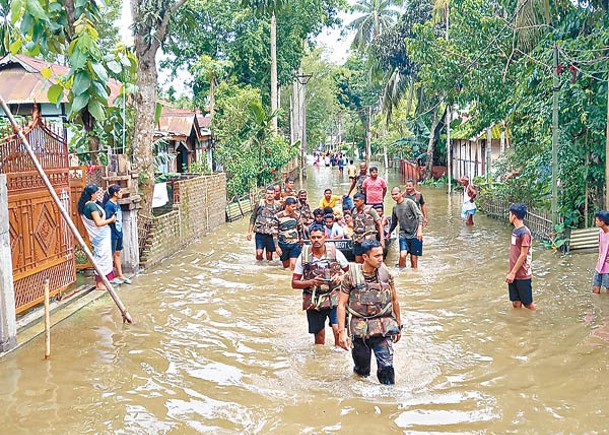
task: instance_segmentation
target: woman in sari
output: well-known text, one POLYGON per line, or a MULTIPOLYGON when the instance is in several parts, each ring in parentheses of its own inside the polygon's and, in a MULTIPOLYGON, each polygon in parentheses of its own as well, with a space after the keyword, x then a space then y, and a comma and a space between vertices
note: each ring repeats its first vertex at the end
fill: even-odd
MULTIPOLYGON (((108 225, 116 220, 116 216, 106 220, 106 215, 103 207, 97 203, 103 200, 103 191, 95 185, 87 185, 83 191, 78 202, 78 212, 87 231, 93 249, 94 259, 109 282, 115 278, 113 270, 113 260, 111 244, 111 230, 108 225)), ((95 278, 97 290, 104 290, 105 288, 102 278, 96 274, 95 278)))

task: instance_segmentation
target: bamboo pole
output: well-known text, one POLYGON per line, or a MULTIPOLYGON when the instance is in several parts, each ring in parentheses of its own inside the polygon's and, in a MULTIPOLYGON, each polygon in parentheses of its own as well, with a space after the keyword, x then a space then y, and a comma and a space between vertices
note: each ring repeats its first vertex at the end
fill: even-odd
POLYGON ((50 299, 49 278, 44 278, 44 310, 45 332, 45 360, 50 359, 51 353, 51 341, 50 330, 51 326, 50 319, 50 299))
POLYGON ((14 130, 19 136, 36 169, 69 228, 80 245, 110 294, 120 311, 124 322, 132 324, 133 321, 127 309, 120 299, 109 281, 103 273, 94 258, 89 248, 78 231, 69 214, 65 209, 42 167, 21 127, 17 123, 11 111, 2 96, 0 96, 0 105, 9 119, 12 125, 14 130))

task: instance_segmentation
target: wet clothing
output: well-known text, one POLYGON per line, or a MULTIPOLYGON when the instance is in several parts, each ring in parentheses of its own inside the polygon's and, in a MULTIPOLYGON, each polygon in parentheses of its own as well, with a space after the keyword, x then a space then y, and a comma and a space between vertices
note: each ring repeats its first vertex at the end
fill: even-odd
POLYGON ((362 183, 362 190, 366 196, 366 204, 382 204, 384 200, 385 192, 386 194, 387 185, 384 179, 377 176, 376 179, 369 177, 362 183))
POLYGON ((602 274, 596 271, 595 272, 592 281, 592 286, 599 287, 604 287, 609 289, 609 273, 602 273, 602 274))
POLYGON ((382 384, 393 384, 395 380, 393 365, 393 335, 398 334, 400 330, 393 311, 393 277, 384 264, 371 275, 364 274, 360 264, 352 263, 342 282, 341 291, 349 295, 347 310, 350 315, 349 329, 353 342, 352 356, 354 363, 354 372, 362 376, 370 375, 371 352, 374 352, 377 363, 377 377, 382 384))
POLYGON ((344 234, 343 227, 339 225, 339 224, 335 222, 331 228, 324 226, 326 238, 329 239, 335 240, 336 239, 342 239, 344 238, 344 234))
POLYGON ((334 325, 338 324, 337 317, 337 310, 336 306, 334 307, 326 308, 318 310, 311 309, 306 311, 307 318, 308 324, 308 332, 312 334, 317 334, 325 328, 325 321, 327 317, 330 328, 333 324, 334 325))
POLYGON ((410 239, 399 237, 399 248, 400 252, 405 251, 415 256, 422 256, 423 246, 423 241, 416 238, 408 238, 410 239))
POLYGON ((292 258, 298 258, 301 252, 301 247, 300 243, 285 244, 281 243, 278 244, 282 251, 282 253, 280 257, 280 261, 286 261, 292 258))
POLYGON ((533 303, 532 288, 532 279, 515 279, 512 283, 508 283, 509 297, 512 302, 516 301, 520 301, 523 305, 527 306, 533 303))
POLYGON ((275 252, 276 248, 274 243, 273 236, 269 234, 256 233, 255 238, 256 250, 266 250, 266 252, 275 252))
POLYGON ((519 228, 514 228, 512 232, 509 256, 509 271, 511 271, 516 263, 521 253, 523 247, 529 247, 528 253, 525 261, 515 275, 515 280, 528 279, 532 277, 531 265, 532 255, 532 236, 530 230, 524 225, 519 228))
POLYGON ((365 206, 361 212, 354 208, 352 215, 354 222, 353 242, 361 244, 364 240, 378 240, 378 228, 377 223, 381 221, 381 218, 375 209, 369 206, 365 206))
POLYGON ((260 234, 273 235, 273 230, 275 226, 275 216, 282 208, 281 204, 277 201, 275 201, 271 204, 267 204, 265 200, 261 200, 252 213, 249 223, 254 225, 254 233, 260 234))
POLYGON ((300 242, 300 234, 302 234, 302 226, 300 222, 300 216, 297 212, 289 213, 284 210, 275 215, 275 222, 273 228, 273 235, 274 241, 279 243, 279 245, 291 245, 300 242))
POLYGON ((424 217, 420 209, 414 201, 410 199, 405 199, 400 203, 396 203, 393 209, 390 227, 388 233, 390 233, 399 225, 400 226, 399 235, 400 239, 411 239, 416 238, 419 225, 422 225, 424 217))
POLYGON ((382 384, 392 384, 395 382, 393 368, 393 339, 391 336, 385 337, 380 336, 370 338, 366 340, 359 338, 353 338, 352 356, 354 363, 354 372, 359 375, 365 377, 370 375, 371 367, 371 353, 374 352, 377 364, 377 377, 382 384))
POLYGON ((605 233, 602 229, 599 229, 598 237, 599 249, 599 253, 595 269, 596 272, 600 274, 609 274, 609 232, 605 233))

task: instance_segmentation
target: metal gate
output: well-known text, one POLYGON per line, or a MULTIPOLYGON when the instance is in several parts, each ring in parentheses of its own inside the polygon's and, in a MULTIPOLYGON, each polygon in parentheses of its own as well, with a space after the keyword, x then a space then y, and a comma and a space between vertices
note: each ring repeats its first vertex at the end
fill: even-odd
MULTIPOLYGON (((71 233, 31 161, 18 135, 9 133, 0 140, 0 172, 7 175, 10 234, 15 292, 16 312, 19 313, 43 301, 44 294, 43 281, 48 277, 50 281, 51 295, 56 295, 76 280, 74 245, 71 233)), ((67 145, 61 133, 55 131, 44 123, 36 110, 31 122, 24 127, 24 131, 48 177, 66 209, 70 209, 70 193, 67 145)))

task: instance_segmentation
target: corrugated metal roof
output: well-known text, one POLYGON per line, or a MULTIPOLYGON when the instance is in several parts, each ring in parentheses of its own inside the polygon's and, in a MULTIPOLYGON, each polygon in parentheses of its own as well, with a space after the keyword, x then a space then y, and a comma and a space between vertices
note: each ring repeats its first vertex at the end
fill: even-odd
MULTIPOLYGON (((0 93, 8 104, 20 104, 37 102, 40 103, 50 103, 47 93, 50 86, 56 83, 56 77, 67 74, 70 70, 69 67, 22 55, 14 56, 10 54, 0 59, 0 93), (50 67, 52 71, 51 77, 47 80, 42 76, 41 72, 45 67, 50 67)), ((108 104, 112 104, 119 94, 122 84, 111 78, 108 82, 110 93, 108 104)), ((67 102, 67 94, 65 92, 61 102, 67 102)))

